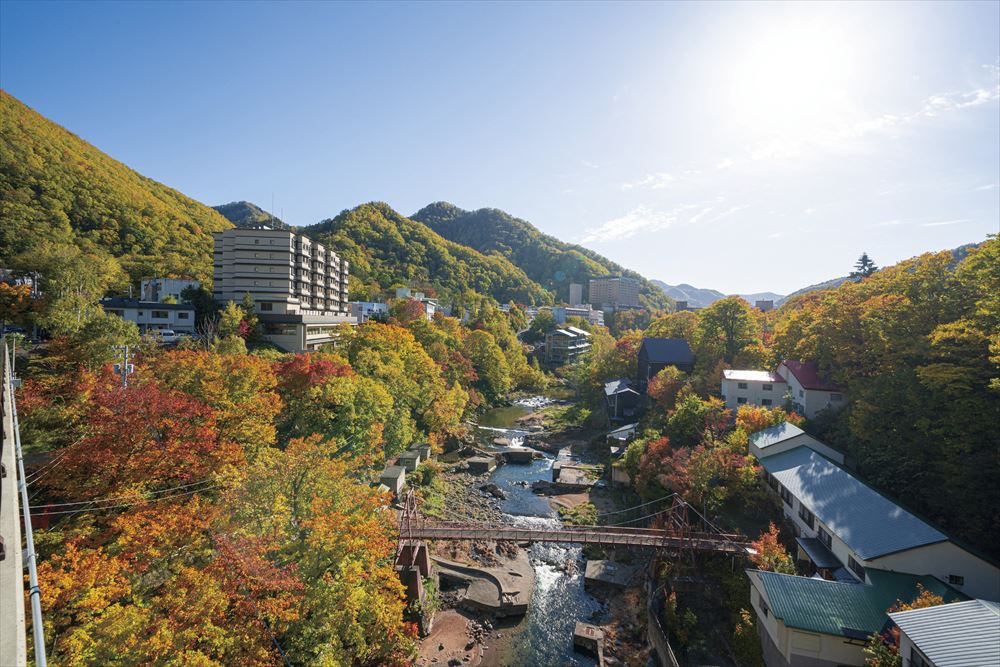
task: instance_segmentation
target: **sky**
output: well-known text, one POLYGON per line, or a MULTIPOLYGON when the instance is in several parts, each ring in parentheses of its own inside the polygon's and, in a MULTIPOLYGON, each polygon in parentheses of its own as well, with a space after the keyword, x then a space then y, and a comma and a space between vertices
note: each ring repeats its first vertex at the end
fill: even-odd
POLYGON ((0 1, 0 87, 134 169, 209 205, 249 199, 294 225, 309 225, 366 201, 383 200, 407 216, 434 201, 445 200, 467 209, 498 207, 563 240, 581 244, 653 279, 736 293, 792 290, 847 273, 862 250, 883 266, 923 252, 951 248, 1000 232, 1000 2, 898 3, 363 3, 25 3, 0 1))

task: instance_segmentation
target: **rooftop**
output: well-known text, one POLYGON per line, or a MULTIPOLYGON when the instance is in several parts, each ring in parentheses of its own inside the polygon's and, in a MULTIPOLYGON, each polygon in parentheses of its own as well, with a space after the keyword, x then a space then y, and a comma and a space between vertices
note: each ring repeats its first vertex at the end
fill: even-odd
POLYGON ((756 446, 761 449, 777 444, 802 435, 806 435, 804 431, 795 425, 788 422, 781 423, 751 434, 750 441, 756 446))
POLYGON ((842 389, 837 385, 827 376, 821 374, 819 370, 818 365, 815 361, 810 361, 784 360, 782 363, 788 368, 790 372, 805 389, 839 392, 842 389))
POLYGON ((590 337, 592 334, 586 331, 575 327, 570 326, 565 328, 567 330, 577 335, 586 337, 590 337))
POLYGON ((1000 664, 1000 604, 982 600, 972 600, 889 614, 891 618, 936 667, 994 667, 1000 664))
POLYGON ((766 593, 773 614, 784 622, 787 627, 862 640, 874 633, 881 631, 886 621, 887 610, 901 600, 909 603, 918 596, 917 583, 950 601, 965 599, 961 594, 934 577, 904 574, 870 568, 868 572, 873 584, 850 583, 753 570, 747 571, 758 576, 766 593))
POLYGON ((762 466, 796 497, 800 499, 816 517, 863 559, 868 560, 893 553, 948 540, 947 536, 866 485, 844 469, 808 447, 800 446, 788 451, 763 459, 762 466))
POLYGON ((191 304, 181 303, 163 303, 151 301, 141 301, 137 299, 131 299, 116 297, 105 298, 100 300, 100 304, 105 308, 137 308, 171 310, 182 310, 193 311, 195 307, 191 304))
POLYGON ((728 369, 723 371, 724 378, 728 380, 761 382, 766 383, 785 383, 785 380, 780 376, 769 371, 747 370, 728 369))
POLYGON ((625 378, 619 378, 605 383, 604 388, 605 394, 609 396, 630 391, 634 393, 638 393, 632 387, 631 381, 625 378))
POLYGON ((675 338, 644 338, 640 349, 645 349, 649 361, 659 363, 672 363, 691 364, 694 360, 694 356, 689 345, 686 340, 675 338))

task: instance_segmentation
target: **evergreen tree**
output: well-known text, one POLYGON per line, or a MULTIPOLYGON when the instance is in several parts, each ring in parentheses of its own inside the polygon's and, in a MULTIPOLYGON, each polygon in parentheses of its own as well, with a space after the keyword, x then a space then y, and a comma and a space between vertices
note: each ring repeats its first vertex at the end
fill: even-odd
POLYGON ((859 280, 867 277, 878 271, 878 267, 874 262, 864 251, 855 264, 855 270, 851 272, 850 277, 859 280))

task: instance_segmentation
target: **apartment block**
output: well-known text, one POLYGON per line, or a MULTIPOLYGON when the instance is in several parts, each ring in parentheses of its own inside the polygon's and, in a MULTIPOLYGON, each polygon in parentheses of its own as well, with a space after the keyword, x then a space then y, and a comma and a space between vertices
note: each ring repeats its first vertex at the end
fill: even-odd
POLYGON ((607 276, 602 278, 590 279, 589 284, 589 302, 599 307, 606 309, 633 308, 640 306, 639 295, 639 280, 623 276, 607 276))
POLYGON ((214 234, 214 279, 213 296, 218 303, 241 302, 248 292, 253 299, 267 338, 280 347, 290 351, 315 349, 334 340, 337 326, 341 324, 356 324, 356 319, 350 316, 348 297, 349 263, 331 250, 307 237, 288 231, 261 226, 225 230, 214 234))

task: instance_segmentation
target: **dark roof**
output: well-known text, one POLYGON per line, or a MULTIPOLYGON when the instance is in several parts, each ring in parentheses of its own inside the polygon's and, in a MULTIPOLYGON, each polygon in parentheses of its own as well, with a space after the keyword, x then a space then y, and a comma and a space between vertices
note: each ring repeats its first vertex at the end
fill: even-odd
POLYGON ((631 381, 625 378, 619 378, 605 383, 604 388, 605 394, 609 396, 630 391, 637 393, 632 387, 631 381))
POLYGON ((142 301, 135 299, 131 299, 116 297, 106 298, 100 300, 101 307, 118 309, 121 308, 134 308, 172 310, 182 310, 193 311, 195 307, 191 304, 179 303, 175 304, 150 301, 142 301))
POLYGON ((842 563, 836 557, 818 538, 812 537, 800 537, 795 540, 812 562, 816 568, 834 570, 842 567, 842 563))
POLYGON ((760 465, 797 498, 824 524, 865 561, 890 554, 948 540, 947 536, 868 486, 842 467, 808 447, 800 447, 763 459, 760 465))
POLYGON ((815 361, 810 361, 784 360, 783 363, 802 386, 806 389, 838 392, 842 389, 837 385, 827 376, 821 375, 818 365, 815 361))
POLYGON ((644 338, 640 350, 645 350, 649 361, 657 363, 678 364, 693 364, 694 356, 689 345, 684 339, 672 338, 644 338))

